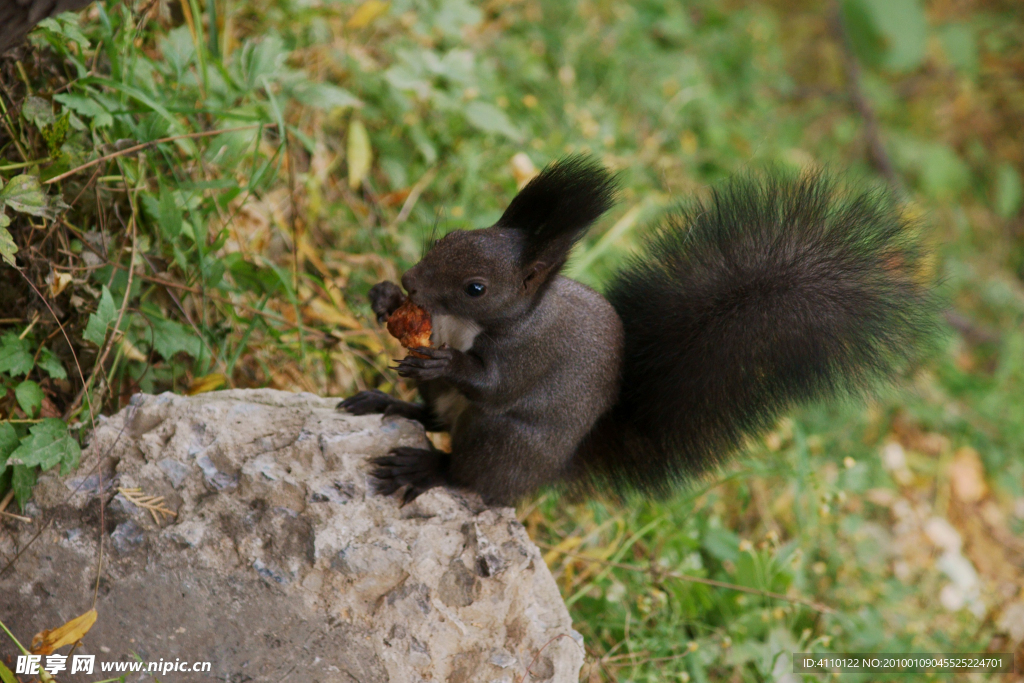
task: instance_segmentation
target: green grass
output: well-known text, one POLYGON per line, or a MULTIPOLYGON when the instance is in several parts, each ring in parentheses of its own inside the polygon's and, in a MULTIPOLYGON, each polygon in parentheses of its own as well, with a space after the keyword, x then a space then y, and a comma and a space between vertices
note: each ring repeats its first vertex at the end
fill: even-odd
MULTIPOLYGON (((81 15, 46 22, 31 38, 33 49, 3 63, 0 175, 12 243, 20 272, 0 264, 0 449, 0 467, 17 451, 19 463, 0 470, 0 497, 11 487, 24 508, 39 468, 75 466, 74 438, 99 414, 119 410, 133 393, 264 386, 342 396, 372 385, 410 397, 413 392, 386 366, 399 349, 372 321, 364 293, 417 261, 430 231, 489 226, 514 194, 523 172, 572 151, 591 151, 622 174, 623 200, 579 248, 569 272, 598 288, 664 208, 748 167, 826 165, 857 182, 882 182, 867 148, 864 118, 850 100, 842 50, 819 3, 686 1, 338 3, 206 1, 150 4, 103 1, 81 15), (149 146, 76 171, 87 162, 144 142, 149 146)), ((1014 648, 999 621, 1007 582, 1022 581, 1024 514, 1024 241, 1021 229, 1024 103, 1019 97, 1024 23, 1011 1, 939 2, 839 2, 862 71, 861 90, 878 118, 881 140, 936 256, 933 268, 959 321, 930 362, 871 405, 817 406, 799 411, 724 471, 669 500, 570 504, 550 493, 521 510, 532 536, 542 544, 587 646, 589 681, 774 680, 786 677, 790 651, 1004 651, 1014 648), (932 516, 947 519, 962 533, 988 613, 946 609, 937 597, 950 582, 924 529, 932 516), (985 490, 975 499, 955 486, 978 462, 985 490), (680 574, 746 587, 746 593, 678 578, 680 574), (892 443, 901 444, 904 466, 879 456, 892 443), (764 593, 783 593, 829 608, 823 611, 764 593)))

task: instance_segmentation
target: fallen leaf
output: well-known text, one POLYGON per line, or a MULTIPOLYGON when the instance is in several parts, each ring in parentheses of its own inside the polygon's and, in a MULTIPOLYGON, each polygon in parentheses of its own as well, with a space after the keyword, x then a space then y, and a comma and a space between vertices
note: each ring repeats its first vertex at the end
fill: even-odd
POLYGON ((51 297, 55 297, 62 293, 67 286, 72 282, 72 277, 70 273, 64 273, 52 270, 45 280, 48 285, 48 290, 51 297))
POLYGON ((953 492, 957 499, 967 504, 976 503, 985 497, 987 493, 987 486, 984 476, 984 469, 977 451, 970 447, 964 447, 957 450, 949 469, 949 475, 953 492))
POLYGON ((190 396, 213 391, 227 383, 227 377, 221 373, 213 373, 194 379, 190 384, 186 393, 190 396))
POLYGON ((97 611, 93 609, 55 629, 42 631, 34 636, 31 643, 30 650, 33 654, 46 655, 52 654, 55 650, 63 646, 78 642, 90 629, 97 620, 97 611))
POLYGON ((519 152, 512 157, 511 162, 512 171, 517 184, 518 189, 521 189, 539 173, 529 156, 522 152, 519 152))
POLYGON ((369 0, 361 5, 359 7, 346 23, 347 28, 351 28, 355 29, 362 28, 368 25, 385 12, 389 7, 390 3, 379 0, 369 0))
POLYGON ((311 322, 317 322, 348 329, 359 329, 362 325, 351 314, 345 313, 323 299, 318 298, 312 300, 302 310, 304 319, 311 322))

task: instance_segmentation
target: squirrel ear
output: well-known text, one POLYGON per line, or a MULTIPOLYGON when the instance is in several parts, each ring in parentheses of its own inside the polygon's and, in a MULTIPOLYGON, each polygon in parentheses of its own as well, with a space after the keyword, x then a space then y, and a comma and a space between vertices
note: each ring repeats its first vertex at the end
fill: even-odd
POLYGON ((526 275, 523 282, 537 276, 543 280, 560 268, 572 247, 583 235, 592 223, 613 205, 617 187, 617 179, 594 158, 583 155, 574 155, 551 164, 525 186, 512 201, 495 226, 517 231, 523 235, 520 263, 526 275))
POLYGON ((526 293, 534 292, 541 287, 553 270, 552 265, 541 261, 536 261, 526 267, 523 273, 523 288, 526 293))

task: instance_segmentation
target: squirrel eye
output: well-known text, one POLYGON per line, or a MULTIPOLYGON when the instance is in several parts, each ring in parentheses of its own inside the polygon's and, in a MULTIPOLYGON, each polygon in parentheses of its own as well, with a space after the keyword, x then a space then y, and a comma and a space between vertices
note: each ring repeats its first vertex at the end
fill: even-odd
POLYGON ((477 282, 474 282, 467 284, 464 291, 468 296, 476 298, 481 296, 485 293, 486 289, 484 284, 477 282))

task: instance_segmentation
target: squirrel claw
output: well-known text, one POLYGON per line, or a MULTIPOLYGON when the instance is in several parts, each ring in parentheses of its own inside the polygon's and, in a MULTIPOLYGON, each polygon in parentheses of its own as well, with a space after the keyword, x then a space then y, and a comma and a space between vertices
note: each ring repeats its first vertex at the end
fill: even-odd
POLYGON ((378 390, 370 390, 359 392, 337 404, 336 409, 354 415, 361 415, 386 413, 388 407, 395 403, 394 398, 378 390))
POLYGON ((407 487, 403 496, 403 505, 407 504, 423 493, 436 486, 444 485, 445 481, 443 473, 448 455, 442 451, 405 447, 391 449, 389 455, 369 459, 369 463, 374 466, 369 473, 377 481, 375 492, 379 495, 391 495, 403 487, 407 487))
POLYGON ((410 355, 400 361, 395 368, 398 374, 403 377, 424 381, 437 379, 445 375, 451 363, 453 355, 449 349, 441 349, 425 347, 410 349, 426 358, 421 358, 410 355))

